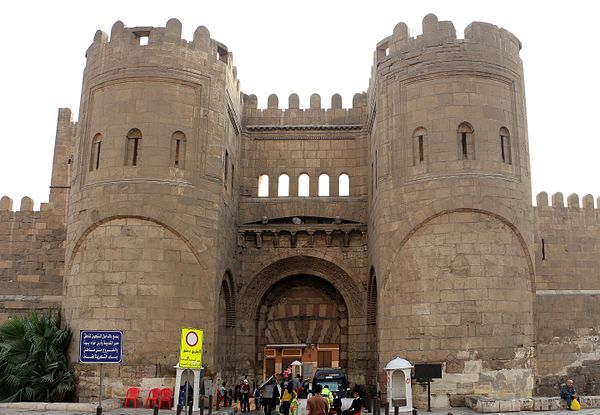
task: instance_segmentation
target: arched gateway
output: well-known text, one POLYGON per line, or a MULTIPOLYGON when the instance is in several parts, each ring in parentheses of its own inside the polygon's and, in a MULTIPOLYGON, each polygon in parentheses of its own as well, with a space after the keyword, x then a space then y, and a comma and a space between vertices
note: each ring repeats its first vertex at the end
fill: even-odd
POLYGON ((327 366, 339 366, 345 369, 353 382, 362 383, 365 377, 364 371, 367 355, 361 346, 366 344, 364 290, 345 269, 330 260, 312 256, 300 255, 277 260, 262 268, 239 295, 238 331, 239 347, 247 365, 239 370, 250 369, 247 373, 259 378, 266 374, 279 373, 294 360, 301 360, 306 370, 327 366))

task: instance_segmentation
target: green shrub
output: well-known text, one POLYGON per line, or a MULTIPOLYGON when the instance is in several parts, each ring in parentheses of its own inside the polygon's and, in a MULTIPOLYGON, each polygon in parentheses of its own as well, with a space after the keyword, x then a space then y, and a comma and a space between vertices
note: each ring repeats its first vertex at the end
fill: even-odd
POLYGON ((67 326, 61 329, 61 312, 56 313, 53 317, 52 312, 39 314, 33 310, 29 315, 10 319, 0 326, 0 402, 57 402, 69 400, 74 390, 74 377, 67 360, 67 351, 72 335, 71 329, 67 326))

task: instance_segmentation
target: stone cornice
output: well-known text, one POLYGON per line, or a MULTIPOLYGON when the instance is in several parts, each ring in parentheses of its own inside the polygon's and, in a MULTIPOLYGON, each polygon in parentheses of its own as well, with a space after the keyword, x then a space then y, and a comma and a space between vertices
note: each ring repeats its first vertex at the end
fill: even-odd
POLYGON ((245 130, 250 132, 255 131, 320 131, 343 130, 361 130, 364 126, 361 124, 351 124, 343 125, 338 125, 246 125, 245 130))

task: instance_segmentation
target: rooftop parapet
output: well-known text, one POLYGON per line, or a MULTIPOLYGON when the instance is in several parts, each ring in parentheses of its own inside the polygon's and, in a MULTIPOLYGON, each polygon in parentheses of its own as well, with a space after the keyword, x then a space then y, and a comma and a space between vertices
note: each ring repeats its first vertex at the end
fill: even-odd
POLYGON ((0 198, 0 211, 12 211, 13 203, 12 199, 11 198, 7 196, 2 196, 4 197, 0 198))
MULTIPOLYGON (((552 203, 551 206, 549 205, 548 194, 545 192, 539 192, 536 197, 536 206, 539 208, 546 208, 550 207, 555 208, 565 208, 564 197, 561 192, 554 193, 551 198, 552 203)), ((567 204, 566 208, 571 209, 577 209, 592 210, 595 208, 594 203, 594 197, 590 194, 585 195, 582 199, 582 204, 580 204, 580 199, 577 193, 572 193, 567 198, 567 204)), ((596 206, 600 209, 600 197, 598 197, 596 206)))
MULTIPOLYGON (((34 213, 34 201, 30 197, 26 196, 21 199, 19 210, 16 212, 29 212, 34 213)), ((13 212, 13 201, 9 196, 4 196, 0 198, 0 212, 13 212)), ((42 203, 40 208, 40 212, 46 210, 48 205, 47 203, 42 203)))
POLYGON ((279 109, 279 97, 275 94, 269 95, 266 109, 258 109, 258 101, 256 95, 243 95, 243 107, 245 127, 250 130, 258 128, 262 129, 270 127, 276 128, 290 126, 307 128, 328 126, 332 127, 361 129, 364 124, 366 117, 366 93, 358 93, 353 96, 352 108, 343 108, 341 94, 334 94, 331 98, 329 109, 322 108, 321 96, 317 94, 311 94, 309 102, 309 108, 301 109, 298 95, 294 93, 289 96, 287 109, 279 109))
POLYGON ((175 18, 168 20, 165 27, 126 27, 123 22, 118 21, 113 24, 110 35, 100 30, 96 32, 93 42, 86 52, 87 62, 86 71, 106 71, 113 67, 118 68, 139 65, 169 66, 188 71, 202 70, 198 65, 209 63, 220 62, 227 67, 239 91, 239 82, 237 78, 237 70, 233 65, 233 55, 224 44, 210 38, 210 32, 206 27, 200 26, 195 30, 192 42, 182 38, 182 23, 175 18), (144 59, 140 59, 140 54, 144 54, 144 59))
POLYGON ((401 22, 396 25, 391 36, 384 39, 377 44, 374 61, 376 65, 393 56, 415 52, 421 53, 428 48, 439 47, 455 47, 459 45, 476 50, 483 50, 487 53, 493 52, 498 55, 516 56, 515 60, 520 61, 518 55, 521 48, 521 41, 509 31, 491 24, 482 22, 473 22, 466 27, 464 39, 457 39, 455 28, 451 21, 439 21, 436 15, 429 14, 424 17, 422 25, 423 34, 411 38, 407 24, 401 22))

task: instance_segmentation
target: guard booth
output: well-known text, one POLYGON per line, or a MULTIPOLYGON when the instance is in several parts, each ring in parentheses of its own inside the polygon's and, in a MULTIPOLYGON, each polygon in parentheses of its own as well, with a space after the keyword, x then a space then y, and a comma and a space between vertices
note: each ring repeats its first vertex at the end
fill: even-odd
POLYGON ((194 411, 200 410, 200 380, 203 375, 204 368, 196 369, 182 368, 178 364, 173 367, 176 369, 176 380, 172 410, 176 410, 179 403, 179 396, 181 388, 187 382, 192 387, 191 396, 193 399, 192 407, 194 411))
POLYGON ((398 407, 398 412, 403 413, 409 412, 412 413, 413 409, 411 374, 413 366, 408 360, 397 357, 386 365, 385 369, 387 377, 387 386, 388 406, 390 413, 393 413, 395 407, 398 407))

